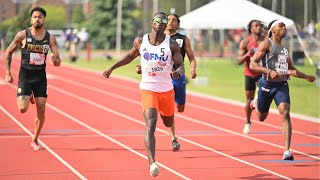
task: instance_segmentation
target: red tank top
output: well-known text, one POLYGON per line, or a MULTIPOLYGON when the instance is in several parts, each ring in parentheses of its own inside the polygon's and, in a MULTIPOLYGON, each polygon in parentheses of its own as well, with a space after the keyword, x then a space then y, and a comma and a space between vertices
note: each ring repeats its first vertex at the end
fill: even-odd
MULTIPOLYGON (((248 57, 246 60, 246 62, 244 70, 244 75, 252 77, 255 77, 262 74, 260 73, 259 73, 250 69, 249 67, 250 61, 250 59, 253 55, 255 53, 251 53, 253 54, 250 54, 250 58, 248 57)), ((248 50, 253 48, 254 50, 254 52, 256 52, 258 48, 258 44, 252 36, 248 36, 249 42, 247 46, 247 52, 248 50)))

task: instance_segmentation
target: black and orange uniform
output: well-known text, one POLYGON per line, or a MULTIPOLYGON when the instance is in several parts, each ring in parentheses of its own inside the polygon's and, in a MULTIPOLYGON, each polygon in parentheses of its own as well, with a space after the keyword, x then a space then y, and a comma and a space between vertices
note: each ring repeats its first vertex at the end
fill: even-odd
POLYGON ((35 97, 47 97, 47 89, 46 66, 46 61, 50 43, 50 35, 47 30, 44 37, 42 40, 38 40, 32 37, 30 29, 26 29, 26 41, 25 46, 21 48, 21 67, 19 73, 19 78, 17 96, 27 95, 29 96, 32 91, 35 97))

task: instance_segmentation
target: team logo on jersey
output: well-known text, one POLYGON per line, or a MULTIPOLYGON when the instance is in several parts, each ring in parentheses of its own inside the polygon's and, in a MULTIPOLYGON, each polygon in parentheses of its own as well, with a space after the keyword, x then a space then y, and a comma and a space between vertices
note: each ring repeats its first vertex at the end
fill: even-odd
POLYGON ((47 53, 49 50, 49 45, 43 45, 43 53, 47 53))
POLYGON ((141 51, 147 51, 147 49, 145 48, 141 51))
POLYGON ((17 91, 18 93, 19 95, 22 91, 21 87, 20 89, 19 87, 17 91))
POLYGON ((32 38, 27 38, 27 42, 32 42, 32 38))
POLYGON ((284 47, 281 51, 281 53, 283 53, 287 59, 288 57, 288 50, 285 48, 284 47))
POLYGON ((144 59, 148 60, 146 61, 152 60, 167 61, 168 59, 168 55, 164 56, 162 56, 158 54, 154 53, 150 53, 146 52, 147 53, 143 54, 144 59))

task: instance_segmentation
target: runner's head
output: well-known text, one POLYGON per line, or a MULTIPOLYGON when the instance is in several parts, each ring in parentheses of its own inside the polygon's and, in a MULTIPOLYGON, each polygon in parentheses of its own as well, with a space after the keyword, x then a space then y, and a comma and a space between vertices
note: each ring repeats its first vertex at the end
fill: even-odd
POLYGON ((43 27, 45 20, 46 15, 46 11, 43 8, 39 7, 34 7, 31 11, 30 16, 31 14, 31 23, 34 28, 38 29, 42 27, 43 27))
POLYGON ((268 32, 268 36, 270 39, 273 35, 280 36, 281 38, 285 37, 286 33, 286 26, 282 21, 278 20, 273 20, 273 21, 269 23, 268 28, 269 29, 268 32))
POLYGON ((262 31, 262 26, 261 21, 257 20, 251 20, 248 25, 247 27, 248 29, 249 34, 253 34, 252 33, 257 35, 261 35, 262 31))
POLYGON ((164 32, 166 28, 168 23, 168 19, 166 14, 162 12, 158 12, 154 14, 152 21, 152 29, 156 32, 164 32))
POLYGON ((167 29, 170 30, 177 30, 179 29, 180 21, 179 16, 175 14, 172 14, 168 15, 168 22, 167 29))

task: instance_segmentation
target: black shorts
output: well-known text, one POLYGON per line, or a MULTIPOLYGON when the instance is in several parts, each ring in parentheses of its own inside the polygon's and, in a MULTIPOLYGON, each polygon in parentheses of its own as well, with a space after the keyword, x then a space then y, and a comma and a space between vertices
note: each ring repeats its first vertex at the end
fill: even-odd
POLYGON ((261 75, 259 75, 255 77, 247 76, 245 76, 245 90, 248 91, 254 91, 256 89, 256 85, 258 81, 261 77, 261 75))
POLYGON ((41 70, 32 70, 21 68, 20 67, 19 75, 18 88, 17 92, 17 96, 23 96, 25 95, 30 96, 31 92, 33 92, 35 98, 36 97, 47 97, 47 82, 46 73, 45 69, 41 70))

